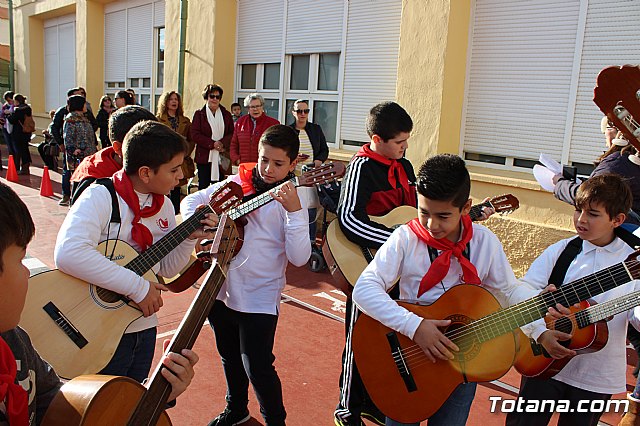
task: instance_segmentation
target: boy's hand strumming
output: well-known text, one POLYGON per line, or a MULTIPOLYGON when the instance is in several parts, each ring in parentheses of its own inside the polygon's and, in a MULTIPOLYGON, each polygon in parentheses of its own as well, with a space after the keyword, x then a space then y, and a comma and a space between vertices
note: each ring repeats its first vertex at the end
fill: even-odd
POLYGON ((425 353, 427 357, 431 362, 435 363, 437 358, 443 360, 453 359, 453 355, 451 351, 457 351, 460 349, 440 331, 439 327, 445 327, 451 324, 451 320, 441 320, 423 319, 415 333, 414 340, 422 349, 425 353))

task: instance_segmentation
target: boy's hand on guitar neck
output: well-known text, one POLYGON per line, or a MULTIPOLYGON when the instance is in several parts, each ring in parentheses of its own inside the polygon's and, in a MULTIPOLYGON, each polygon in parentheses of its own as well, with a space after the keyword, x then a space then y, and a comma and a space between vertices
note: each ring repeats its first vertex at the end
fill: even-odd
POLYGON ((301 203, 295 187, 289 182, 281 186, 278 190, 270 191, 270 195, 284 207, 287 212, 294 212, 302 209, 301 203))
MULTIPOLYGON (((189 235, 188 239, 195 239, 199 241, 204 238, 211 238, 215 232, 215 228, 216 228, 219 221, 217 214, 213 213, 207 213, 205 217, 201 222, 203 226, 197 229, 191 234, 189 235)), ((202 205, 199 205, 196 210, 196 211, 200 210, 206 206, 202 205)))
POLYGON ((143 312, 143 316, 147 317, 152 315, 160 309, 163 305, 161 293, 162 291, 166 291, 169 289, 164 285, 156 282, 150 281, 149 289, 144 299, 137 303, 139 309, 143 312))
POLYGON ((434 364, 438 359, 445 360, 449 360, 455 358, 451 351, 457 352, 459 348, 441 332, 439 328, 448 326, 452 322, 449 320, 434 320, 424 318, 420 324, 414 335, 414 341, 419 345, 426 355, 429 360, 434 364))
MULTIPOLYGON (((556 330, 547 330, 538 337, 537 342, 542 345, 552 358, 559 359, 571 356, 575 356, 576 352, 565 347, 559 342, 566 341, 572 338, 572 335, 556 330)), ((549 307, 547 315, 556 320, 572 313, 568 308, 557 302, 555 307, 549 307)), ((556 285, 550 284, 544 289, 542 293, 547 292, 552 292, 556 290, 556 285)), ((573 306, 579 307, 579 303, 573 306)))
MULTIPOLYGON (((183 349, 180 354, 172 352, 168 353, 162 360, 162 364, 166 367, 161 370, 162 375, 171 385, 172 389, 167 401, 174 401, 178 396, 184 392, 191 382, 194 376, 194 367, 199 359, 198 355, 193 351, 188 349, 183 349)), ((166 350, 171 340, 165 340, 163 343, 163 350, 166 350)))

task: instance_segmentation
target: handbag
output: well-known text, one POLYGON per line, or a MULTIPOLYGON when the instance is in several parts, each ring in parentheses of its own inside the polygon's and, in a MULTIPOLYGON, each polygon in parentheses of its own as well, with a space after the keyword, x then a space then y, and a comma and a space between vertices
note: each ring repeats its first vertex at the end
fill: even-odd
POLYGON ((189 179, 195 176, 195 165, 194 160, 190 157, 192 156, 186 156, 181 166, 183 174, 183 179, 189 179))

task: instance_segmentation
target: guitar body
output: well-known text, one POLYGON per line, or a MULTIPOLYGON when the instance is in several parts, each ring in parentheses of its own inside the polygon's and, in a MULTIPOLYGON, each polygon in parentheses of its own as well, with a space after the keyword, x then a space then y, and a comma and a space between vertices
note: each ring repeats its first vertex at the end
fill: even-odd
MULTIPOLYGON (((460 345, 460 351, 454 360, 431 363, 411 339, 394 331, 362 313, 354 327, 352 341, 356 364, 368 392, 374 403, 387 416, 403 423, 412 423, 427 419, 439 409, 459 384, 466 382, 482 382, 496 380, 508 372, 515 358, 517 342, 514 333, 510 332, 483 343, 474 341, 465 346, 460 345), (390 338, 396 338, 405 353, 404 358, 416 388, 412 391, 399 372, 399 367, 392 353, 390 338)), ((397 302, 402 306, 422 317, 432 319, 450 319, 453 323, 443 331, 455 329, 462 325, 497 311, 501 308, 494 296, 483 288, 473 285, 458 285, 447 291, 432 305, 422 306, 404 302, 397 302)))
MULTIPOLYGON (((519 349, 514 366, 518 372, 524 376, 548 379, 559 373, 573 357, 558 359, 551 358, 541 345, 528 337, 523 333, 519 331, 519 349)), ((608 327, 605 321, 599 321, 582 328, 579 327, 574 316, 566 316, 559 320, 545 318, 548 330, 557 330, 572 334, 572 339, 562 343, 568 348, 576 351, 577 355, 596 352, 603 348, 608 340, 608 327)), ((580 308, 570 307, 572 314, 589 307, 589 302, 582 301, 580 308)))
MULTIPOLYGON (((41 356, 53 366, 59 376, 70 379, 83 374, 95 374, 105 367, 111 359, 124 332, 131 323, 142 316, 141 312, 121 300, 119 295, 68 275, 58 270, 52 270, 35 275, 29 279, 27 297, 20 324, 29 333, 34 346, 41 356), (52 312, 55 319, 47 312, 52 312)), ((112 257, 117 264, 123 265, 139 255, 135 249, 125 242, 118 240, 114 250, 114 239, 100 243, 97 249, 103 253, 113 251, 112 257), (104 249, 108 243, 108 251, 104 249)), ((150 271, 143 276, 148 280, 157 281, 155 274, 150 271)))
MULTIPOLYGON (((361 247, 347 239, 340 227, 336 219, 327 227, 325 242, 323 246, 323 253, 329 269, 332 273, 337 283, 346 291, 350 293, 357 280, 368 264, 368 262, 361 247)), ((372 216, 371 220, 391 228, 404 224, 417 217, 417 208, 410 206, 400 206, 383 216, 372 216)), ((372 255, 375 255, 375 249, 369 249, 372 255)))
MULTIPOLYGON (((115 426, 127 424, 137 405, 146 390, 144 386, 132 379, 125 377, 94 375, 84 375, 75 378, 64 385, 54 398, 46 412, 42 424, 49 426, 99 426, 106 425, 115 426)), ((156 424, 162 426, 173 424, 168 415, 164 411, 156 424)))

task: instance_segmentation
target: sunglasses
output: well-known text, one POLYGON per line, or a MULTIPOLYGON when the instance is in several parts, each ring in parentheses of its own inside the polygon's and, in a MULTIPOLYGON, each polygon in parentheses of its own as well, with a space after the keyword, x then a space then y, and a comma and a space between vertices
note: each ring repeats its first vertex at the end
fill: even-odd
POLYGON ((296 110, 293 111, 297 113, 301 113, 308 114, 310 111, 310 109, 298 109, 296 110))
POLYGON ((220 95, 213 94, 209 94, 208 97, 211 99, 216 99, 220 100, 222 96, 220 95))

